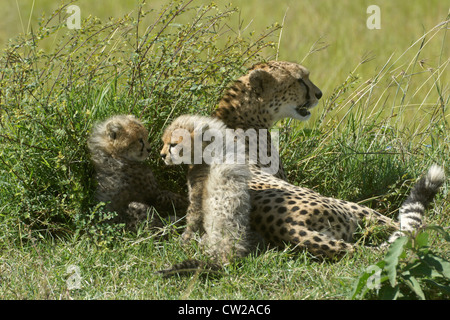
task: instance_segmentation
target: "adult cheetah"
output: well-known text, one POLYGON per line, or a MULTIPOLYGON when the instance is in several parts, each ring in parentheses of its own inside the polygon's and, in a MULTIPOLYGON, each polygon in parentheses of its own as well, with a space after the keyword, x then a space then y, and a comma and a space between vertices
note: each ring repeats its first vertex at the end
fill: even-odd
MULTIPOLYGON (((417 185, 400 211, 400 224, 367 207, 351 202, 325 197, 310 189, 294 186, 283 180, 285 176, 280 160, 280 169, 277 174, 271 175, 262 171, 256 166, 251 167, 253 175, 249 183, 252 207, 251 214, 251 224, 268 242, 281 246, 287 243, 306 249, 316 256, 321 257, 335 258, 354 250, 352 239, 357 226, 365 220, 388 226, 393 230, 409 230, 421 223, 421 217, 427 204, 434 196, 444 181, 443 169, 433 166, 428 173, 417 185)), ((304 121, 309 119, 311 115, 310 110, 317 104, 323 93, 309 80, 309 71, 301 65, 289 62, 272 61, 253 66, 248 73, 234 82, 224 95, 213 115, 221 120, 230 128, 239 129, 270 129, 276 121, 287 117, 304 121)), ((398 233, 391 237, 392 241, 398 233)))
MULTIPOLYGON (((226 91, 217 108, 213 111, 212 115, 222 120, 228 128, 245 130, 252 129, 258 129, 269 130, 279 119, 290 118, 306 121, 311 117, 310 109, 316 106, 322 95, 321 91, 309 78, 310 72, 304 67, 295 63, 275 61, 255 65, 250 69, 249 73, 236 80, 232 86, 226 91)), ((286 177, 281 159, 278 159, 279 169, 274 175, 285 181, 286 177)), ((266 144, 271 145, 270 131, 268 132, 266 144)))
MULTIPOLYGON (((146 220, 150 207, 155 207, 160 214, 166 211, 173 212, 173 208, 184 213, 188 203, 187 199, 180 195, 160 189, 150 168, 144 162, 150 151, 148 140, 148 131, 138 119, 131 115, 117 115, 95 125, 88 140, 88 147, 91 153, 91 159, 94 165, 96 172, 97 187, 95 197, 97 201, 106 202, 106 211, 117 212, 117 221, 124 223, 131 229, 136 227, 137 222, 146 220)), ((151 225, 160 225, 159 219, 153 219, 151 225)))

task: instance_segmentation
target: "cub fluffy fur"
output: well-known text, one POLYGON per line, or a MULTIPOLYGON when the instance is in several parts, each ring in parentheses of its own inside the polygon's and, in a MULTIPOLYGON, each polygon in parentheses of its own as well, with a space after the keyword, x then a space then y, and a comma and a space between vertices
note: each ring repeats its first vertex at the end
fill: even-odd
MULTIPOLYGON (((106 210, 118 213, 117 221, 125 223, 129 228, 134 228, 137 222, 146 220, 151 207, 155 207, 159 211, 174 210, 184 210, 187 206, 187 200, 180 195, 160 189, 151 170, 143 161, 148 157, 150 150, 148 139, 148 131, 138 119, 131 115, 117 115, 95 125, 88 140, 88 147, 91 153, 91 159, 94 165, 96 172, 97 187, 95 196, 97 201, 106 202, 106 210)), ((159 219, 155 219, 150 223, 154 225, 160 225, 159 219)))
POLYGON ((251 177, 251 173, 247 165, 241 164, 231 164, 223 163, 227 155, 224 143, 217 162, 213 161, 208 164, 203 157, 203 150, 210 144, 201 139, 207 130, 221 132, 224 138, 226 127, 222 121, 209 117, 185 115, 177 118, 165 131, 162 139, 164 143, 161 155, 167 165, 184 162, 190 164, 187 178, 190 204, 186 214, 187 225, 182 237, 183 241, 187 242, 193 237, 194 233, 198 231, 204 234, 201 241, 202 245, 206 247, 207 253, 220 263, 226 263, 236 258, 246 256, 251 249, 254 236, 250 230, 249 214, 250 206, 250 197, 248 189, 248 182, 251 177), (202 164, 192 164, 200 151, 202 158, 202 164), (194 143, 196 139, 201 142, 201 148, 194 148, 194 143))

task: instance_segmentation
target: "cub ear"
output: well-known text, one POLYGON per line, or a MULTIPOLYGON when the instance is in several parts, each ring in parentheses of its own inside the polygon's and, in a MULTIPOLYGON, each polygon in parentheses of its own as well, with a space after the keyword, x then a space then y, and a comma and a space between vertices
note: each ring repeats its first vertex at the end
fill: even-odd
POLYGON ((268 90, 274 85, 276 81, 274 77, 268 72, 262 69, 255 69, 250 72, 249 77, 250 87, 251 85, 252 90, 255 90, 258 94, 262 94, 264 92, 268 90))
POLYGON ((202 125, 201 128, 201 133, 204 134, 208 129, 209 131, 210 125, 208 123, 206 123, 202 125))
POLYGON ((118 136, 123 130, 123 129, 122 125, 118 122, 112 121, 113 122, 109 122, 106 127, 106 132, 109 137, 113 140, 116 140, 118 136))
POLYGON ((209 124, 204 122, 200 122, 195 124, 193 130, 190 132, 191 138, 198 137, 203 137, 204 133, 210 128, 209 124))

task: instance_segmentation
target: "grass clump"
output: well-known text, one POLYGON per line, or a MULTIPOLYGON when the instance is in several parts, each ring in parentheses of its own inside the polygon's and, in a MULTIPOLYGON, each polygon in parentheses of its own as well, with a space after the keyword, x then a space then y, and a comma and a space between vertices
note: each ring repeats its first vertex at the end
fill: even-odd
POLYGON ((441 226, 426 226, 412 234, 405 236, 399 238, 392 243, 384 259, 374 265, 369 266, 356 283, 352 298, 362 298, 366 296, 373 298, 379 298, 384 300, 411 299, 442 299, 450 296, 450 261, 436 254, 430 249, 429 236, 431 230, 434 230, 442 234, 445 241, 450 242, 450 235, 441 226))

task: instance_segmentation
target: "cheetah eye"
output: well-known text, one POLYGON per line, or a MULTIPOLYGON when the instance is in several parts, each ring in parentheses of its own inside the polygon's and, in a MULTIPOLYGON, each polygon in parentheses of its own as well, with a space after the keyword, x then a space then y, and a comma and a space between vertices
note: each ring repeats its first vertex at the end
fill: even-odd
POLYGON ((141 138, 140 137, 139 142, 141 144, 142 150, 145 146, 145 143, 143 139, 141 138))
POLYGON ((109 135, 112 140, 116 140, 117 138, 117 133, 115 132, 111 132, 109 135))

